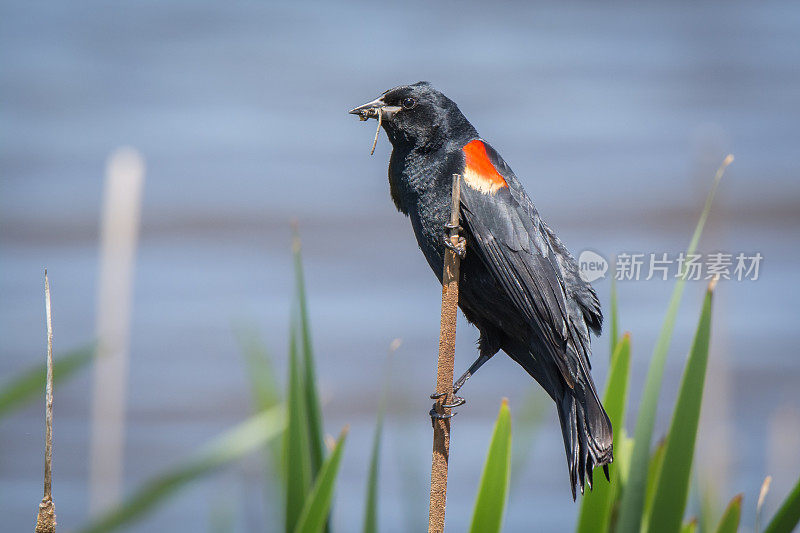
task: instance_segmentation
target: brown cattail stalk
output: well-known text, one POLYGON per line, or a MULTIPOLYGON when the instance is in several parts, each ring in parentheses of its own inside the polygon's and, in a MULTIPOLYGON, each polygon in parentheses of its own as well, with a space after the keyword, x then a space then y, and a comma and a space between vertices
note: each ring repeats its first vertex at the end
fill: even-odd
POLYGON ((52 349, 53 337, 49 280, 45 268, 45 302, 47 333, 46 384, 45 390, 46 396, 46 415, 44 477, 44 496, 40 504, 35 529, 35 533, 55 533, 56 529, 55 510, 52 498, 52 430, 53 408, 53 360, 52 349))
MULTIPOLYGON (((443 406, 452 403, 453 393, 452 389, 453 381, 458 295, 458 284, 460 268, 460 259, 454 250, 447 248, 445 252, 442 285, 442 302, 436 391, 443 396, 438 398, 434 408, 439 415, 450 416, 451 410, 443 406)), ((450 439, 450 418, 433 418, 433 445, 428 533, 440 533, 444 531, 450 439)), ((460 175, 454 173, 453 178, 450 230, 451 243, 457 246, 459 237, 458 233, 460 197, 460 175)))

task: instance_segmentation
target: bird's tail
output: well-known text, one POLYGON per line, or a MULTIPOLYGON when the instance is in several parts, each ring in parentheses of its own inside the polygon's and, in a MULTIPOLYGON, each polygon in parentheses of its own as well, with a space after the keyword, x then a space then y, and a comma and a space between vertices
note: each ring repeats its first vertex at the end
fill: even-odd
POLYGON ((580 483, 581 494, 583 493, 586 479, 591 490, 593 481, 593 467, 603 466, 606 477, 608 477, 608 465, 613 459, 611 423, 598 397, 590 376, 583 383, 577 383, 574 390, 564 386, 561 399, 556 401, 564 441, 570 476, 573 499, 576 499, 576 486, 580 483))

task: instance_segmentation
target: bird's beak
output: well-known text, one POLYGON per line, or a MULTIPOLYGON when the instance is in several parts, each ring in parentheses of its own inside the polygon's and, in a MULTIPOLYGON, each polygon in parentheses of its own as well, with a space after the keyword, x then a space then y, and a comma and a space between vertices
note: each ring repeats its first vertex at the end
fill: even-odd
POLYGON ((379 96, 379 98, 355 108, 349 111, 349 114, 358 115, 362 121, 371 118, 377 118, 380 114, 382 119, 389 119, 402 108, 398 106, 388 106, 379 96))

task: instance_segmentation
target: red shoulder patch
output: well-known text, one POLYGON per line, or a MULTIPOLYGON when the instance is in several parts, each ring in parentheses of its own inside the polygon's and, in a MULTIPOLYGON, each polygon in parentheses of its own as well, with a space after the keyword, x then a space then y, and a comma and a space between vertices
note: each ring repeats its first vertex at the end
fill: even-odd
POLYGON ((480 140, 476 139, 465 145, 463 149, 465 156, 464 180, 467 185, 483 193, 493 194, 497 192, 500 188, 508 186, 505 180, 496 169, 489 158, 487 153, 485 144, 480 140))

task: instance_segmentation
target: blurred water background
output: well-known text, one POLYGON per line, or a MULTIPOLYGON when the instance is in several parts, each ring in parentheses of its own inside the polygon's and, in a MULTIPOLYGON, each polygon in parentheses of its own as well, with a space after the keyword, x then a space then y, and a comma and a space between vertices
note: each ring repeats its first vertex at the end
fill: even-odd
MULTIPOLYGON (((118 146, 133 145, 145 159, 146 173, 132 299, 124 469, 128 490, 251 413, 250 394, 235 329, 254 326, 261 332, 283 376, 291 289, 290 220, 297 219, 301 231, 327 433, 351 424, 335 506, 336 531, 352 531, 361 520, 369 446, 387 347, 394 337, 404 340, 394 359, 383 461, 380 526, 387 532, 417 530, 425 523, 431 440, 427 415, 435 374, 440 292, 404 218, 391 206, 386 180, 389 145, 382 135, 374 157, 367 155, 374 130, 345 113, 394 85, 427 79, 451 97, 517 172, 543 215, 575 254, 588 247, 608 257, 619 252, 679 252, 685 247, 717 165, 729 151, 737 157, 725 178, 700 247, 706 251, 762 253, 760 279, 719 285, 707 393, 696 462, 703 477, 717 484, 720 500, 745 492, 744 524, 752 526, 758 489, 765 474, 774 475, 767 516, 800 473, 800 371, 796 273, 800 230, 800 3, 757 2, 615 4, 419 2, 397 4, 316 2, 224 4, 169 2, 0 3, 0 377, 4 381, 44 358, 43 270, 51 272, 56 354, 95 339, 99 223, 106 158, 118 146)), ((448 521, 453 531, 466 530, 494 415, 504 395, 517 415, 532 398, 530 379, 506 357, 498 356, 463 390, 468 400, 453 425, 448 521)), ((131 530, 136 531, 204 531, 217 515, 234 514, 237 530, 280 530, 281 500, 268 505, 258 457, 197 483, 131 530)), ((515 445, 526 447, 530 457, 517 478, 506 517, 506 530, 565 531, 576 519, 555 411, 545 402, 543 424, 530 441, 521 429, 515 445)), ((60 524, 68 531, 88 518, 90 371, 56 388, 54 492, 60 524)), ((29 529, 40 497, 43 423, 38 402, 0 424, 0 514, 6 531, 29 529)), ((672 283, 653 280, 619 283, 621 327, 634 333, 631 423, 672 283)), ((704 284, 690 282, 670 353, 657 432, 665 430, 699 310, 704 284)), ((456 371, 463 371, 475 356, 476 330, 460 321, 456 371)), ((601 388, 606 376, 609 338, 605 335, 594 343, 594 376, 601 388)), ((606 278, 595 284, 607 310, 610 283, 606 278)))

